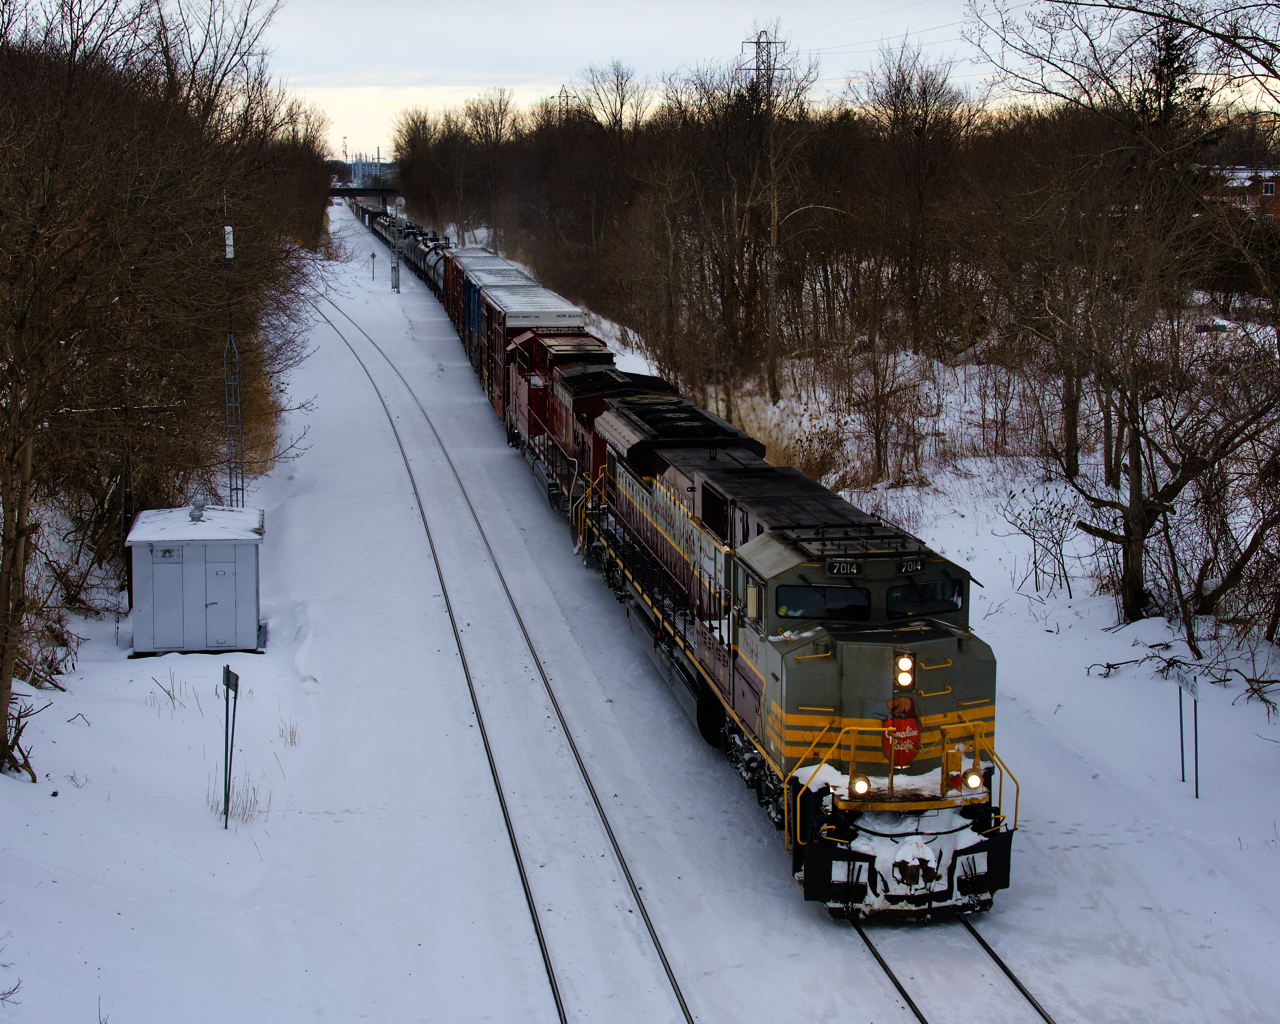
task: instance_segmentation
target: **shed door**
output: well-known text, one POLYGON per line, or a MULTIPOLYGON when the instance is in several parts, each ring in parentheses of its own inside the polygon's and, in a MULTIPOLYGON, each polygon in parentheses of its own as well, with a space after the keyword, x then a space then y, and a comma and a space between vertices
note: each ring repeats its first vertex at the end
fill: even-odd
POLYGON ((158 545, 152 548, 153 607, 153 648, 158 649, 175 649, 184 647, 182 546, 162 547, 158 545))
POLYGON ((235 547, 231 545, 211 545, 205 548, 206 557, 205 574, 205 595, 206 644, 208 648, 234 647, 236 638, 235 623, 235 547))

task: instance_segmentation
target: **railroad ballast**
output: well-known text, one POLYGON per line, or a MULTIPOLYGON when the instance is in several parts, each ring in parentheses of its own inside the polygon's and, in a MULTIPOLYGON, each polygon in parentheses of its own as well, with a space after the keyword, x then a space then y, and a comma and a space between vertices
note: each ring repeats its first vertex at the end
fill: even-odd
MULTIPOLYGON (((606 344, 585 330, 582 312, 491 251, 450 247, 448 240, 410 225, 402 229, 404 259, 441 300, 512 446, 521 450, 553 507, 568 518, 578 549, 612 584, 636 633, 705 740, 722 749, 783 836, 805 899, 823 903, 835 916, 919 918, 989 909, 995 892, 1009 885, 1011 839, 1017 823, 1017 785, 995 748, 996 663, 992 650, 969 627, 970 573, 905 531, 852 505, 794 469, 766 463, 762 444, 716 415, 693 405, 661 378, 619 370, 606 344)), ((389 242, 392 222, 380 209, 353 203, 353 209, 378 236, 389 242)))

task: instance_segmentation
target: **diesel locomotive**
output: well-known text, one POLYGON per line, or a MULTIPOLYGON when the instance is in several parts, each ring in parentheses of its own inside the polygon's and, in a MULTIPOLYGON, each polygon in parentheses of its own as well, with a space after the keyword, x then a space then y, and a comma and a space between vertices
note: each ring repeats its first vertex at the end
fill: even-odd
MULTIPOLYGON (((722 750, 782 835, 804 899, 823 903, 835 917, 920 919, 989 909, 995 892, 1009 885, 1011 842, 1017 823, 1017 783, 995 748, 996 663, 992 650, 970 626, 971 575, 909 533, 856 507, 794 469, 767 463, 762 444, 713 413, 695 406, 659 377, 622 371, 604 343, 564 312, 569 304, 490 252, 461 248, 410 226, 404 258, 443 301, 512 445, 521 449, 551 503, 569 519, 578 551, 605 576, 626 608, 628 622, 704 739, 722 750)), ((365 207, 356 211, 382 238, 390 235, 381 212, 365 207)))

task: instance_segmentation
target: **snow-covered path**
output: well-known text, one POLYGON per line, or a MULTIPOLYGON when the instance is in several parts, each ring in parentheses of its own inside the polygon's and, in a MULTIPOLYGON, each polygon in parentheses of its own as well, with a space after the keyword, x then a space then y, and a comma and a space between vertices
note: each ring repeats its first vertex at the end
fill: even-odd
MULTIPOLYGON (((249 500, 268 510, 261 588, 272 637, 267 654, 126 660, 129 624, 93 623, 69 690, 31 725, 40 785, 0 778, 0 937, 0 991, 21 977, 20 1003, 0 1006, 0 1021, 91 1021, 97 1006, 115 1021, 550 1021, 555 1015, 409 479, 375 391, 330 326, 318 321, 293 394, 315 398, 304 457, 279 467, 249 500), (213 691, 224 661, 243 677, 235 763, 270 814, 223 833, 205 798, 220 783, 221 705, 213 691)), ((1085 664, 1126 657, 1134 633, 1108 634, 1107 602, 1093 598, 1022 612, 1020 597, 976 623, 1001 658, 1000 746, 1024 785, 1011 888, 978 926, 1060 1022, 1266 1020, 1279 1003, 1280 897, 1272 884, 1280 843, 1268 840, 1277 810, 1270 742, 1280 728, 1214 691, 1200 713, 1206 798, 1196 805, 1178 784, 1173 684, 1084 677, 1085 664)), ((458 468, 524 617, 696 1019, 908 1022, 911 1018, 852 930, 799 898, 779 839, 731 769, 702 741, 650 666, 607 587, 572 554, 565 524, 550 511, 481 394, 451 326, 424 287, 407 274, 398 297, 362 265, 341 267, 332 298, 387 349, 426 406, 458 468)), ((540 884, 572 1020, 674 1019, 669 996, 611 864, 582 874, 566 869, 570 852, 608 863, 527 654, 512 638, 476 536, 429 430, 375 368, 411 456, 485 700, 495 707, 495 747, 525 817, 515 814, 532 872, 559 872, 540 884)), ((933 1022, 1033 1020, 958 929, 876 929, 876 940, 933 1022)), ((973 566, 994 609, 1012 592, 996 559, 1011 556, 984 518, 943 517, 930 540, 973 566)), ((383 248, 338 207, 333 218, 361 252, 383 248)))

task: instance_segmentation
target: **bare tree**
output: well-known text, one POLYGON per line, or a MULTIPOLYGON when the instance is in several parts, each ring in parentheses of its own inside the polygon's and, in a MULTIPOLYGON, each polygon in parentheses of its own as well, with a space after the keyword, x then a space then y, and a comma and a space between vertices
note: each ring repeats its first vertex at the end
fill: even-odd
POLYGON ((1119 17, 1130 16, 1150 21, 1160 21, 1203 37, 1212 45, 1214 62, 1206 71, 1222 75, 1234 85, 1247 83, 1257 87, 1273 102, 1280 98, 1280 7, 1268 0, 1163 0, 1157 3, 1140 0, 1048 0, 1057 6, 1102 12, 1119 17))
POLYGON ((892 236, 899 248, 895 261, 902 275, 901 300, 906 312, 912 350, 920 353, 924 344, 924 316, 931 275, 943 274, 950 259, 942 223, 954 197, 962 148, 977 126, 982 108, 951 83, 951 62, 927 63, 920 48, 904 41, 897 47, 882 49, 876 69, 859 86, 850 88, 854 100, 869 120, 884 150, 878 185, 894 220, 892 236))
POLYGON ((498 213, 498 193, 502 168, 501 155, 506 144, 510 142, 518 127, 518 116, 513 103, 513 95, 508 88, 495 87, 479 97, 467 100, 464 105, 464 116, 483 163, 488 201, 488 224, 491 234, 490 244, 495 247, 499 244, 498 213))
MULTIPOLYGON (((27 12, 0 41, 0 249, 8 255, 0 279, 0 515, 0 707, 10 710, 15 670, 31 660, 29 627, 36 605, 28 574, 44 516, 66 516, 79 550, 97 564, 120 557, 115 545, 132 499, 181 498, 197 488, 212 490, 224 456, 222 351, 229 323, 240 337, 248 416, 259 410, 268 422, 265 458, 274 447, 274 420, 283 376, 299 357, 295 296, 310 268, 325 203, 322 124, 264 79, 253 32, 193 49, 162 28, 177 7, 73 3, 27 12), (230 267, 223 256, 223 226, 236 223, 236 259, 230 267), (236 73, 206 59, 209 51, 242 68, 236 73), (194 77, 182 69, 197 55, 207 63, 194 77)), ((0 765, 25 763, 12 730, 6 727, 0 765)), ((60 579, 64 600, 77 601, 78 571, 60 579)))
POLYGON ((574 88, 574 97, 606 131, 620 146, 627 135, 636 131, 643 122, 653 100, 654 90, 650 80, 637 77, 633 68, 616 59, 605 65, 590 64, 580 72, 581 80, 574 88))

